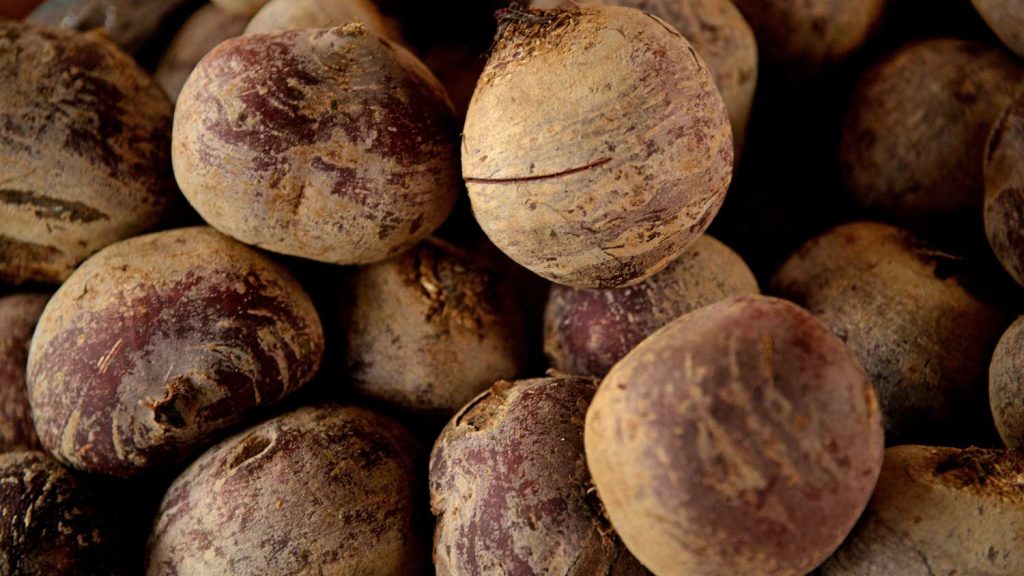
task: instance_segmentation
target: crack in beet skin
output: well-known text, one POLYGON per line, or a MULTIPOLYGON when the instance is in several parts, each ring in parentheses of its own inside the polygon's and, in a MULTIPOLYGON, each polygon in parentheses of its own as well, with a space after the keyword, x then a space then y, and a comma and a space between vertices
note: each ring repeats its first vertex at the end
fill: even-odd
POLYGON ((520 177, 498 178, 487 178, 465 177, 464 180, 468 183, 488 183, 492 184, 499 183, 513 183, 524 182, 555 178, 570 175, 601 166, 612 161, 612 157, 606 157, 585 165, 553 173, 520 177))

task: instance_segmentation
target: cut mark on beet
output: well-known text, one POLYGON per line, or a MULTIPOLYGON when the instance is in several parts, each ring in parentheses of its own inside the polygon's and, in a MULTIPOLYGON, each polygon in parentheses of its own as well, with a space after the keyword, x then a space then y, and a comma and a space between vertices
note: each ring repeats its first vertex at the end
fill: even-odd
POLYGON ((260 436, 251 436, 244 441, 239 449, 238 453, 232 457, 229 463, 229 468, 234 469, 251 460, 263 453, 271 446, 271 440, 260 436))
POLYGON ((503 183, 515 183, 532 181, 556 178, 574 174, 599 167, 612 161, 612 157, 605 157, 585 165, 553 173, 528 176, 503 178, 487 178, 465 177, 465 182, 470 183, 500 184, 503 183))

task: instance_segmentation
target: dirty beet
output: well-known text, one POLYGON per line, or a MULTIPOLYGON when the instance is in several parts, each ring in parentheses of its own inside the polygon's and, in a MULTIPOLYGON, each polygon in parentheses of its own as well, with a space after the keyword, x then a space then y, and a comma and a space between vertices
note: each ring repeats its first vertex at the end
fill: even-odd
POLYGON ((585 288, 611 288, 635 284, 656 273, 682 252, 706 229, 722 202, 732 174, 733 144, 727 111, 708 68, 686 39, 664 22, 638 10, 613 6, 590 6, 565 10, 512 10, 503 16, 494 46, 470 104, 462 141, 462 170, 476 219, 491 241, 517 263, 556 283, 585 288))
POLYGON ((109 246, 82 265, 54 296, 40 319, 28 356, 28 389, 41 444, 59 459, 79 469, 118 476, 128 476, 178 463, 214 440, 226 428, 239 422, 255 409, 277 401, 306 383, 317 371, 324 345, 319 319, 307 295, 286 270, 259 253, 204 226, 181 229, 138 237, 109 246))

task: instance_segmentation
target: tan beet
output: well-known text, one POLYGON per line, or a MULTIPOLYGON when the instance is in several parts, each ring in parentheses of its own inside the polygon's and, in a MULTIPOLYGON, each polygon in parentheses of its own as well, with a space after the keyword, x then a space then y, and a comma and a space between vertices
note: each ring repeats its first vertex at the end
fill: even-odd
POLYGON ((301 29, 330 28, 354 22, 361 22, 370 32, 400 42, 398 34, 387 25, 372 0, 271 0, 254 16, 245 30, 245 34, 264 33, 301 29))
POLYGON ((427 541, 416 522, 420 481, 415 470, 418 449, 412 437, 396 422, 359 407, 306 407, 262 423, 211 448, 174 481, 164 499, 149 542, 148 576, 179 576, 221 574, 418 575, 425 563, 427 541))
POLYGON ((973 42, 949 39, 933 39, 905 46, 872 69, 862 80, 846 120, 841 147, 841 161, 845 184, 860 205, 918 233, 927 233, 943 239, 969 237, 976 232, 970 223, 975 222, 984 196, 982 171, 986 138, 993 123, 1012 100, 1024 75, 1024 68, 1001 50, 973 42))
POLYGON ((245 36, 227 41, 204 58, 183 89, 175 116, 173 157, 176 177, 187 198, 208 223, 234 238, 273 251, 326 262, 345 264, 377 262, 412 246, 439 226, 454 204, 458 191, 455 113, 440 84, 413 55, 389 41, 372 35, 359 23, 329 30, 304 30, 245 36))
POLYGON ((286 270, 259 253, 206 227, 174 230, 138 237, 112 245, 84 263, 54 295, 40 319, 29 351, 28 388, 36 427, 43 445, 61 460, 79 469, 127 477, 151 468, 171 465, 198 451, 258 407, 272 403, 297 389, 316 373, 324 346, 319 319, 307 295, 286 270))
POLYGON ((888 448, 878 484, 865 513, 848 540, 822 568, 821 576, 930 576, 938 574, 984 576, 1016 576, 1024 573, 1024 556, 1020 543, 1024 525, 1024 458, 1019 452, 970 448, 964 450, 910 445, 888 448))
POLYGON ((517 377, 528 368, 522 312, 505 276, 486 262, 440 241, 428 239, 400 256, 359 270, 351 278, 351 293, 344 298, 348 373, 352 387, 360 394, 412 413, 447 419, 497 380, 517 377))
POLYGON ((554 368, 567 373, 603 377, 612 366, 649 335, 687 312, 735 296, 760 293, 757 281, 740 256, 718 241, 705 234, 666 268, 636 286, 611 290, 593 290, 575 289, 556 285, 552 286, 544 316, 544 350, 554 368))
POLYGON ((182 26, 164 52, 154 74, 154 79, 165 91, 172 101, 176 101, 187 79, 200 60, 209 52, 223 41, 241 34, 249 21, 247 17, 228 12, 214 4, 206 4, 194 13, 182 26))
POLYGON ((569 375, 512 382, 500 382, 464 408, 443 431, 432 452, 430 467, 431 507, 437 519, 434 543, 434 562, 438 575, 521 574, 559 574, 568 576, 615 575, 621 576, 647 574, 606 524, 588 474, 583 449, 583 417, 597 387, 594 380, 569 375))
POLYGON ((812 71, 844 59, 863 45, 880 21, 885 7, 885 0, 733 0, 755 31, 763 58, 770 63, 808 71, 812 71))
POLYGON ((989 402, 996 427, 1003 441, 1007 447, 1015 449, 1024 449, 1024 319, 1018 319, 1005 332, 995 349, 989 369, 989 402))
POLYGON ((1024 57, 1024 7, 1018 3, 1004 0, 972 0, 972 3, 993 31, 1007 47, 1019 56, 1024 57))
POLYGON ((984 225, 989 244, 1003 267, 1019 284, 1024 285, 1024 222, 1021 217, 1024 206, 1024 119, 1024 96, 1019 96, 1006 109, 993 126, 986 148, 984 168, 985 193, 984 198, 984 225))
MULTIPOLYGON (((576 0, 579 5, 611 4, 643 10, 664 20, 683 35, 706 63, 720 92, 729 115, 738 156, 744 140, 757 81, 758 65, 757 43, 753 32, 741 13, 730 0, 576 0)), ((531 5, 537 8, 554 8, 563 4, 565 0, 532 0, 531 5)))
POLYGON ((587 413, 584 439, 588 466, 611 523, 632 553, 658 576, 742 574, 803 575, 824 561, 849 532, 868 500, 878 474, 883 452, 882 424, 872 386, 850 351, 815 318, 792 303, 772 298, 748 296, 723 301, 687 314, 651 336, 617 364, 603 381, 587 413))
POLYGON ((773 280, 773 291, 808 308, 848 345, 868 373, 877 390, 885 421, 887 440, 892 444, 918 441, 962 444, 987 441, 992 426, 985 394, 986 368, 993 348, 1006 323, 1004 312, 967 289, 972 277, 962 273, 957 259, 929 248, 907 232, 888 225, 862 222, 837 227, 809 241, 780 268, 773 280))
POLYGON ((49 295, 39 294, 17 294, 0 298, 0 452, 22 449, 36 450, 41 448, 33 423, 26 382, 25 371, 30 341, 38 319, 49 299, 49 295))
POLYGON ((551 281, 576 287, 607 288, 636 284, 660 270, 681 253, 706 229, 722 202, 731 177, 733 151, 728 116, 708 68, 685 39, 663 21, 634 9, 600 5, 562 11, 506 12, 494 47, 470 105, 463 136, 462 169, 476 218, 492 242, 516 262, 551 281))
POLYGON ((212 0, 210 1, 229 12, 250 17, 254 15, 264 6, 270 1, 268 0, 212 0))
POLYGON ((171 104, 152 80, 126 55, 98 33, 84 34, 15 22, 0 22, 0 81, 5 87, 0 93, 0 281, 17 283, 29 281, 61 283, 84 258, 110 243, 137 234, 162 222, 175 198, 170 169, 171 104))
POLYGON ((100 517, 93 497, 85 491, 71 472, 41 452, 21 451, 0 454, 0 543, 0 573, 7 575, 30 576, 63 576, 108 575, 120 573, 116 549, 112 544, 109 531, 100 517))

